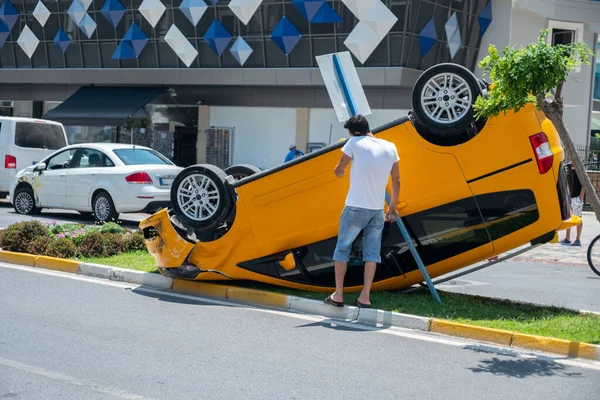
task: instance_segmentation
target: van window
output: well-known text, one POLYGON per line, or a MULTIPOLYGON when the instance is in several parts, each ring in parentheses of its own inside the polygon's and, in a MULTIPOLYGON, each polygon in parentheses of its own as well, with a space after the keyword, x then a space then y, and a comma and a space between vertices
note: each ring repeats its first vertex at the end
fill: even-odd
POLYGON ((66 146, 67 145, 64 134, 61 126, 52 124, 28 122, 16 122, 15 143, 18 147, 42 149, 56 150, 66 146))

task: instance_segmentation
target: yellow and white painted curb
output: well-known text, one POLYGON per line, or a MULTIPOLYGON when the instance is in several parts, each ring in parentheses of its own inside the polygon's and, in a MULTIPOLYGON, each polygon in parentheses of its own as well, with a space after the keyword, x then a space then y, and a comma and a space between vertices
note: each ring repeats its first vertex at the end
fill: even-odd
POLYGON ((329 318, 353 321, 376 326, 391 326, 458 337, 497 344, 503 346, 551 353, 567 357, 600 361, 600 346, 596 345, 489 328, 469 325, 431 318, 374 309, 361 309, 351 306, 339 308, 326 305, 321 301, 259 290, 225 285, 175 279, 156 274, 76 261, 19 253, 0 251, 0 262, 58 271, 140 285, 178 293, 212 298, 288 311, 320 315, 329 318))

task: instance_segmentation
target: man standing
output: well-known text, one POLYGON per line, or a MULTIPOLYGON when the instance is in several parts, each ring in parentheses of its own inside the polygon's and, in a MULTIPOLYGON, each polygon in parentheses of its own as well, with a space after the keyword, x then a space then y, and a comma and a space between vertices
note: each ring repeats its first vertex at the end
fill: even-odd
POLYGON ((288 162, 296 158, 298 158, 304 155, 303 151, 298 150, 295 144, 293 144, 289 146, 289 151, 285 158, 284 162, 288 162))
MULTIPOLYGON (((577 216, 582 217, 584 189, 579 179, 572 163, 566 164, 569 169, 569 188, 571 192, 571 204, 572 214, 577 216)), ((563 245, 568 245, 580 247, 582 242, 580 242, 583 222, 576 226, 576 230, 577 234, 575 242, 571 243, 571 228, 567 229, 566 238, 560 243, 563 245)))
POLYGON ((375 275, 377 263, 381 262, 381 250, 382 232, 385 221, 394 222, 399 217, 396 207, 400 189, 399 166, 399 158, 397 150, 393 143, 377 138, 371 133, 367 119, 360 114, 349 119, 344 125, 351 137, 342 149, 343 154, 334 172, 339 178, 343 177, 346 166, 352 161, 350 172, 350 186, 343 211, 341 215, 337 246, 334 253, 336 290, 323 301, 327 304, 343 308, 343 293, 344 279, 353 243, 361 231, 363 231, 363 260, 365 264, 363 288, 354 306, 365 308, 370 308, 370 290, 375 275), (384 208, 386 187, 390 174, 392 178, 392 194, 388 211, 384 214, 384 208))

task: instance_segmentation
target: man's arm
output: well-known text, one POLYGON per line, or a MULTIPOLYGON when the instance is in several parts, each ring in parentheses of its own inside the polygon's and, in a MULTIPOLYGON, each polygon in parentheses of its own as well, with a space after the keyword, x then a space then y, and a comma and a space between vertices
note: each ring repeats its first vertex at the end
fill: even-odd
POLYGON ((343 177, 345 169, 350 162, 351 161, 351 157, 344 153, 343 154, 339 162, 334 171, 335 175, 340 178, 343 177))
POLYGON ((388 210, 386 214, 386 218, 388 221, 393 222, 398 218, 397 206, 399 195, 400 187, 400 183, 399 162, 395 162, 391 169, 392 189, 392 194, 388 210))

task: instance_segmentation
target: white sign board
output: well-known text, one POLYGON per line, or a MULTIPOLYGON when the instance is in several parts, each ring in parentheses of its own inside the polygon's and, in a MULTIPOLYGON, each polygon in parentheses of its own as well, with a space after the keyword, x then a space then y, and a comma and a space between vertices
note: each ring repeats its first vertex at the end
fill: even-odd
POLYGON ((316 57, 316 59, 339 122, 344 122, 354 115, 360 114, 365 115, 371 114, 371 110, 349 51, 345 52, 328 54, 316 57))

